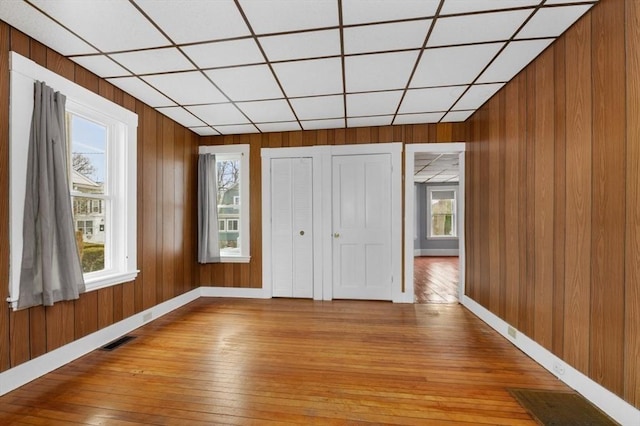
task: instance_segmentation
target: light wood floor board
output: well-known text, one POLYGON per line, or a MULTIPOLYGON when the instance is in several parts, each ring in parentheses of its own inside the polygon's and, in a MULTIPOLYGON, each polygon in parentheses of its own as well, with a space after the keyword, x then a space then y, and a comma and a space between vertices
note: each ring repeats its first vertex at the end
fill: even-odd
POLYGON ((513 387, 567 391, 567 387, 459 305, 404 305, 381 302, 340 301, 326 302, 284 299, 256 300, 208 299, 202 298, 131 333, 137 337, 111 352, 96 351, 0 398, 0 424, 197 424, 366 424, 451 425, 455 424, 532 425, 536 424, 506 389, 513 387))

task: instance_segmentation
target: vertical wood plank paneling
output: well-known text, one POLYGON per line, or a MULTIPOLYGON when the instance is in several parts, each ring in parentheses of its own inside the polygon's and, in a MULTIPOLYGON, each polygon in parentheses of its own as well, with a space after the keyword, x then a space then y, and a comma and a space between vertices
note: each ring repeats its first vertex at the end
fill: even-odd
POLYGON ((144 275, 142 282, 142 309, 148 309, 156 303, 156 288, 158 281, 158 266, 161 260, 158 252, 161 242, 161 232, 158 228, 157 224, 161 215, 159 201, 161 197, 158 179, 158 161, 159 155, 156 119, 159 118, 150 107, 143 105, 142 124, 144 137, 142 143, 142 151, 144 155, 142 159, 143 186, 144 190, 142 196, 143 220, 142 224, 143 244, 142 266, 144 275))
POLYGON ((635 406, 640 408, 640 367, 638 361, 640 357, 640 215, 640 140, 640 88, 640 57, 637 53, 640 49, 640 4, 636 1, 626 1, 626 50, 627 66, 626 97, 627 119, 626 150, 627 163, 626 190, 626 224, 625 283, 625 346, 624 395, 625 399, 635 406))
POLYGON ((505 297, 506 301, 505 320, 518 328, 518 316, 520 273, 520 232, 519 225, 520 197, 519 176, 520 168, 519 155, 520 147, 519 140, 522 123, 517 105, 520 96, 519 89, 519 82, 522 78, 517 76, 517 80, 509 82, 505 89, 505 166, 504 188, 505 192, 505 217, 504 221, 505 227, 505 297))
POLYGON ((10 39, 10 50, 11 50, 25 57, 30 58, 30 38, 20 31, 14 28, 11 28, 10 39))
POLYGON ((123 295, 122 310, 124 319, 136 313, 135 303, 137 295, 136 292, 136 286, 135 282, 130 282, 122 285, 123 295))
POLYGON ((37 63, 37 64, 41 66, 46 67, 47 57, 47 48, 41 43, 33 39, 30 39, 30 59, 37 63))
POLYGON ((75 330, 74 337, 76 340, 98 330, 98 295, 97 291, 93 291, 84 294, 74 302, 75 310, 75 330))
POLYGON ((47 49, 47 68, 56 73, 64 77, 69 80, 73 80, 75 72, 75 64, 70 60, 64 57, 51 49, 47 49))
POLYGON ((171 298, 184 292, 185 276, 183 256, 186 251, 184 240, 185 206, 185 197, 184 158, 186 147, 186 131, 179 126, 174 126, 174 157, 173 161, 174 173, 174 193, 173 197, 174 211, 174 226, 172 230, 173 234, 173 246, 172 250, 173 254, 174 270, 175 277, 173 285, 169 289, 171 298))
POLYGON ((554 258, 553 254, 554 242, 553 236, 554 210, 554 177, 553 173, 555 144, 554 137, 554 64, 553 49, 547 49, 537 60, 534 68, 536 93, 535 112, 535 137, 534 152, 535 184, 533 197, 535 205, 534 216, 534 242, 535 258, 534 263, 535 273, 534 278, 535 292, 534 307, 535 321, 534 336, 535 340, 551 351, 553 340, 553 272, 554 258))
POLYGON ((33 358, 42 355, 46 352, 47 345, 46 340, 47 340, 46 331, 45 310, 44 306, 36 306, 29 309, 29 326, 30 328, 29 333, 30 357, 33 358))
POLYGON ((155 119, 156 138, 154 140, 156 147, 156 160, 155 164, 156 182, 157 187, 155 204, 156 212, 156 240, 158 245, 156 248, 156 276, 158 279, 152 283, 145 283, 146 297, 146 307, 150 307, 164 300, 163 295, 164 286, 163 273, 164 252, 163 237, 164 230, 163 219, 165 215, 164 206, 165 195, 163 191, 164 179, 163 180, 164 168, 164 161, 163 154, 164 148, 163 121, 166 116, 156 116, 151 112, 155 119))
POLYGON ((29 328, 29 309, 24 310, 16 311, 11 311, 9 318, 10 333, 9 337, 10 343, 10 366, 14 367, 30 359, 29 328))
POLYGON ((481 121, 481 113, 474 119, 473 136, 474 142, 472 146, 474 151, 474 174, 473 178, 474 184, 474 191, 475 201, 472 219, 473 221, 472 225, 474 229, 473 236, 474 250, 475 254, 473 268, 472 267, 474 284, 470 294, 475 300, 480 301, 481 275, 483 260, 483 248, 481 244, 481 237, 480 233, 483 226, 481 222, 481 211, 486 204, 483 201, 481 193, 482 184, 481 179, 481 168, 486 166, 481 161, 481 155, 482 145, 480 129, 483 123, 481 121))
POLYGON ((113 305, 114 293, 114 287, 106 287, 108 288, 101 289, 97 291, 97 296, 98 316, 97 321, 98 325, 98 329, 104 328, 114 323, 114 309, 113 305))
POLYGON ((518 305, 517 309, 518 319, 518 329, 523 329, 522 318, 528 314, 525 308, 529 292, 527 290, 526 284, 530 284, 529 279, 530 274, 528 269, 530 266, 528 261, 529 233, 527 228, 529 215, 528 212, 528 193, 527 193, 529 178, 528 174, 529 172, 527 157, 528 152, 527 147, 528 137, 527 139, 528 111, 526 100, 526 96, 528 88, 528 81, 525 73, 521 73, 517 80, 519 97, 516 105, 510 106, 508 104, 507 108, 517 108, 519 115, 519 121, 520 125, 518 139, 517 137, 519 170, 518 182, 519 192, 518 197, 519 211, 518 215, 519 233, 519 261, 519 282, 520 290, 518 296, 518 305))
POLYGON ((123 306, 124 302, 123 297, 123 285, 121 284, 113 287, 113 322, 115 323, 125 318, 123 310, 123 306))
POLYGON ((53 350, 73 341, 75 336, 75 316, 74 301, 62 301, 46 308, 45 313, 46 317, 47 351, 53 350))
POLYGON ((600 3, 592 14, 593 120, 593 169, 592 250, 593 256, 591 290, 591 355, 590 376, 618 395, 623 395, 624 363, 624 295, 625 187, 625 118, 625 63, 624 30, 624 0, 608 0, 600 3))
MULTIPOLYGON (((0 66, 0 196, 6 201, 9 197, 9 124, 9 70, 7 66, 0 66)), ((9 202, 0 202, 0 276, 5 277, 9 276, 9 202)), ((0 372, 10 368, 10 358, 9 307, 7 303, 0 303, 0 372)), ((0 64, 8 64, 8 55, 10 43, 10 27, 0 20, 0 64)), ((8 296, 8 285, 0 285, 0 300, 5 300, 8 296)))
POLYGON ((250 223, 251 221, 250 238, 251 264, 250 269, 250 286, 254 288, 262 288, 262 227, 261 212, 262 200, 261 189, 257 189, 261 184, 261 159, 260 154, 262 135, 251 135, 248 141, 250 145, 250 175, 251 187, 255 189, 250 192, 250 200, 251 212, 250 223))
POLYGON ((82 67, 76 64, 75 69, 75 77, 74 81, 78 84, 95 93, 98 93, 100 84, 98 76, 94 74, 82 67))
POLYGON ((589 368, 590 312, 591 289, 591 176, 592 164, 591 129, 592 125, 591 114, 591 20, 589 14, 572 27, 566 36, 565 64, 572 77, 566 79, 566 151, 566 176, 565 267, 564 359, 584 374, 588 374, 589 368))
POLYGON ((479 251, 480 255, 478 290, 479 302, 488 309, 491 301, 490 296, 491 285, 490 280, 490 239, 489 225, 491 208, 490 203, 490 195, 491 189, 488 184, 481 184, 490 181, 489 163, 490 159, 489 130, 490 110, 486 109, 480 113, 479 132, 480 133, 479 160, 481 165, 479 175, 479 191, 480 207, 479 212, 480 228, 479 233, 480 247, 479 251))
POLYGON ((155 180, 153 176, 149 177, 149 164, 151 160, 147 160, 153 151, 149 152, 152 147, 152 142, 146 141, 145 134, 145 111, 144 104, 139 101, 135 101, 135 110, 138 115, 137 148, 137 242, 137 265, 141 269, 134 282, 134 312, 137 313, 143 310, 144 281, 148 274, 150 279, 155 279, 155 270, 147 270, 147 266, 151 261, 152 243, 155 247, 155 238, 152 242, 146 241, 151 239, 151 235, 146 237, 145 228, 150 227, 146 223, 147 219, 145 216, 148 210, 152 210, 153 206, 149 205, 150 201, 148 201, 149 196, 144 197, 150 189, 147 184, 148 180, 153 186, 155 192, 155 180))
MULTIPOLYGON (((477 201, 475 194, 475 182, 473 178, 475 171, 475 144, 467 147, 465 154, 465 174, 466 178, 465 185, 465 208, 467 212, 474 212, 477 201)), ((465 253, 467 265, 474 265, 477 253, 475 253, 472 234, 474 230, 472 225, 471 214, 467 213, 465 223, 465 234, 467 237, 465 240, 465 253)), ((467 267, 467 272, 465 276, 465 294, 468 295, 473 292, 474 281, 470 268, 467 267)), ((469 121, 469 132, 472 132, 473 122, 469 121)), ((405 180, 410 175, 405 172, 405 180)), ((410 196, 414 197, 414 194, 405 194, 405 196, 410 196)))
POLYGON ((566 92, 565 83, 566 79, 565 68, 565 39, 559 39, 554 45, 553 51, 554 57, 554 75, 553 79, 555 88, 554 111, 555 138, 554 167, 554 210, 552 219, 554 244, 552 255, 553 261, 553 289, 552 352, 562 358, 564 341, 564 276, 565 260, 564 256, 565 250, 565 223, 566 195, 564 189, 566 185, 566 92))
POLYGON ((487 142, 488 158, 487 168, 488 172, 488 183, 491 190, 487 191, 488 201, 487 207, 488 229, 488 267, 489 309, 497 315, 503 317, 502 305, 500 296, 501 292, 500 267, 501 262, 500 255, 500 224, 505 219, 501 216, 500 195, 500 188, 503 184, 500 180, 500 128, 502 121, 500 114, 500 96, 495 96, 486 104, 489 115, 488 124, 488 138, 487 142))
POLYGON ((173 288, 176 282, 175 267, 174 235, 176 202, 175 204, 175 184, 176 180, 175 171, 174 147, 175 141, 173 121, 168 118, 163 116, 161 123, 162 159, 160 166, 162 177, 162 189, 163 197, 161 206, 162 216, 161 224, 162 228, 162 275, 162 284, 157 286, 162 288, 161 297, 157 299, 157 303, 173 297, 173 288))

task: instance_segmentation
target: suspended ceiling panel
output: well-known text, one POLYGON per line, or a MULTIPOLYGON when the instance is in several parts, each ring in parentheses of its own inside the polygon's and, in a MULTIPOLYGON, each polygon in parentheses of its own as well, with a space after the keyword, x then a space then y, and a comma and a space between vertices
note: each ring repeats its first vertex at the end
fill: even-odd
POLYGON ((402 124, 464 121, 598 1, 582 0, 277 0, 1 0, 0 19, 50 47, 199 134, 210 135, 402 124))

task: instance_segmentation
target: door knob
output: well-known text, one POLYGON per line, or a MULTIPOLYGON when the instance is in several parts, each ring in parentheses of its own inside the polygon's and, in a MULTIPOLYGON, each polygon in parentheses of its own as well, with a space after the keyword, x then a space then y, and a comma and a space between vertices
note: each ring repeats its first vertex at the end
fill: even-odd
POLYGON ((302 236, 303 236, 305 232, 302 230, 298 233, 302 236))
POLYGON ((340 236, 340 234, 338 233, 334 233, 334 238, 339 238, 340 236))

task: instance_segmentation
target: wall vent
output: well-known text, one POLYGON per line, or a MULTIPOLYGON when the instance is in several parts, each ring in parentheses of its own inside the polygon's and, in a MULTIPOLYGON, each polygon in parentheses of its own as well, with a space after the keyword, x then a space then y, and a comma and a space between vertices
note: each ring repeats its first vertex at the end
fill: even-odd
POLYGON ((126 335, 102 347, 101 349, 107 351, 111 351, 121 346, 129 341, 136 338, 134 337, 136 336, 126 335))

